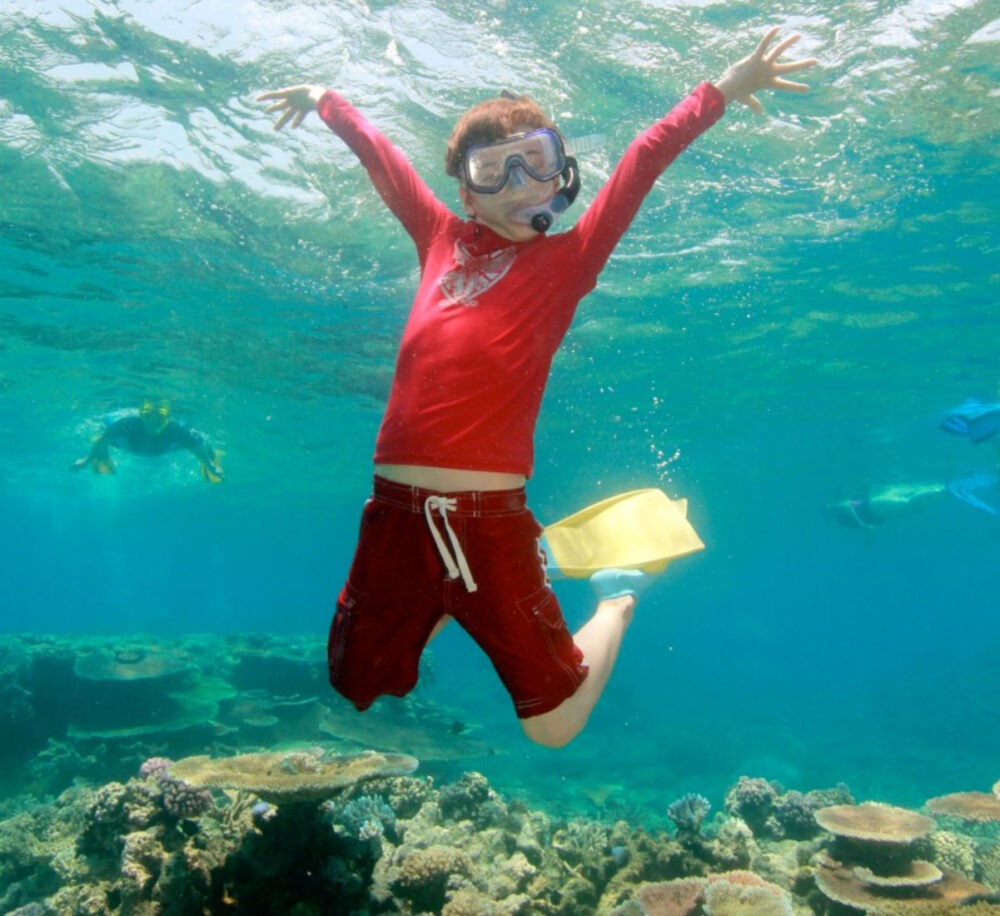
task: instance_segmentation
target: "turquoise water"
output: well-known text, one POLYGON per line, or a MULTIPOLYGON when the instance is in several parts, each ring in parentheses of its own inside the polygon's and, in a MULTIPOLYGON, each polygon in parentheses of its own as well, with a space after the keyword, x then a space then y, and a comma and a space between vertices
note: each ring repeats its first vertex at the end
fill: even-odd
MULTIPOLYGON (((933 794, 990 787, 1000 776, 996 573, 1000 520, 950 498, 868 535, 835 525, 823 506, 883 484, 941 482, 997 469, 997 452, 939 432, 940 414, 969 396, 1000 397, 998 275, 999 8, 988 0, 769 5, 651 2, 395 2, 192 4, 63 2, 0 5, 0 509, 0 629, 9 634, 312 634, 320 658, 333 601, 346 571, 371 472, 371 450, 417 268, 411 247, 345 149, 317 122, 277 135, 253 97, 262 90, 304 81, 335 85, 407 152, 444 201, 458 201, 440 166, 448 130, 464 107, 504 87, 533 93, 571 137, 603 133, 605 145, 583 157, 585 205, 631 137, 703 79, 715 77, 772 22, 803 33, 797 53, 821 57, 809 96, 766 96, 766 118, 735 108, 663 177, 578 316, 554 367, 536 438, 538 464, 528 492, 537 517, 548 522, 617 491, 652 485, 684 498, 708 549, 674 565, 640 608, 611 684, 584 736, 561 752, 528 745, 487 662, 458 630, 433 646, 434 681, 422 687, 490 742, 496 754, 469 762, 499 787, 571 811, 609 793, 622 807, 660 813, 683 791, 705 793, 716 807, 739 774, 766 776, 803 790, 846 782, 857 797, 915 806, 933 794), (163 397, 225 453, 226 483, 209 487, 188 454, 146 460, 119 453, 117 477, 67 473, 105 416, 150 396, 163 397)), ((571 584, 560 593, 572 627, 592 610, 586 589, 571 584)))

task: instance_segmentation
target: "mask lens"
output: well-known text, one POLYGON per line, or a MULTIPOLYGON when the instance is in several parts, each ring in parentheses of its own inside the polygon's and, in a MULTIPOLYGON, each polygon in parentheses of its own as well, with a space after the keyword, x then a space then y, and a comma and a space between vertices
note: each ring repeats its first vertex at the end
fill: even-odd
POLYGON ((519 165, 532 179, 544 182, 557 177, 565 168, 565 156, 561 140, 555 132, 546 127, 519 136, 485 144, 474 145, 466 152, 464 164, 465 180, 470 189, 479 193, 497 193, 507 183, 514 168, 519 165))

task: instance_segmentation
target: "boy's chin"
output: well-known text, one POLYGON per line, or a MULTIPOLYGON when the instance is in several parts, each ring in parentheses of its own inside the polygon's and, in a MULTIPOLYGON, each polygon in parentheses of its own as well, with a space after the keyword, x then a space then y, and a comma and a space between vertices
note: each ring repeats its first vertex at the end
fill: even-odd
POLYGON ((486 226, 502 237, 512 241, 528 241, 536 237, 539 233, 528 224, 510 219, 495 222, 487 222, 479 220, 481 224, 486 226))

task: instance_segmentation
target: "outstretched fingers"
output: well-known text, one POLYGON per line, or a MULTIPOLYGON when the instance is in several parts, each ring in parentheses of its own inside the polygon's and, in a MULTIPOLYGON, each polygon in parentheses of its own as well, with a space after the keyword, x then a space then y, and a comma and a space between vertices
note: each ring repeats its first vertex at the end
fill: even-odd
MULTIPOLYGON (((764 59, 770 64, 775 64, 780 57, 792 46, 798 42, 801 38, 801 34, 795 33, 782 40, 769 52, 765 52, 764 59)), ((772 39, 778 29, 772 29, 765 38, 772 39)))
POLYGON ((770 44, 780 31, 780 27, 774 26, 767 31, 760 41, 752 56, 762 59, 764 59, 770 44))
POLYGON ((257 101, 273 103, 264 108, 267 114, 280 114, 274 125, 274 130, 279 130, 290 123, 292 128, 298 127, 302 122, 308 113, 314 109, 318 97, 321 93, 317 87, 306 85, 299 85, 268 91, 257 95, 257 101))
POLYGON ((807 84, 795 82, 783 79, 777 78, 772 82, 772 87, 777 90, 802 93, 809 92, 809 87, 807 84))
POLYGON ((815 66, 819 61, 814 57, 780 63, 779 58, 802 38, 800 34, 794 34, 781 41, 772 49, 768 52, 767 47, 778 32, 778 28, 772 28, 765 36, 758 47, 758 52, 761 56, 762 61, 768 66, 772 75, 771 88, 784 91, 797 92, 806 92, 810 88, 805 84, 781 78, 780 74, 795 73, 815 66))

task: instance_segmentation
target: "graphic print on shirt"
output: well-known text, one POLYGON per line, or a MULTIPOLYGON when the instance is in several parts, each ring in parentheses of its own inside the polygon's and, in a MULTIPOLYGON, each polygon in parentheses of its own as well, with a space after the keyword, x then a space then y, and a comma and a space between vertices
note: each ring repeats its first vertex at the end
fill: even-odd
POLYGON ((439 286, 448 303, 474 307, 478 305, 477 296, 487 291, 507 274, 516 256, 515 246, 510 246, 482 255, 473 255, 461 240, 456 240, 453 255, 455 266, 439 279, 439 286))

